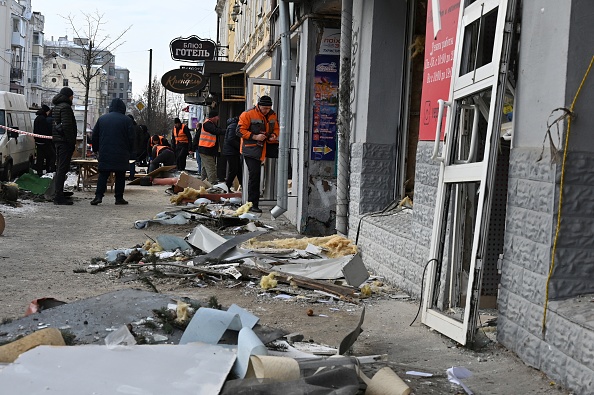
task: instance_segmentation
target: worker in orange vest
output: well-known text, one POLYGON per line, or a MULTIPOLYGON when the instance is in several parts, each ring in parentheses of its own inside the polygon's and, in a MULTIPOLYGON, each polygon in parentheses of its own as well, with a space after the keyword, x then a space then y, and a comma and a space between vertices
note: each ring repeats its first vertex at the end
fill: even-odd
POLYGON ((160 138, 163 136, 154 135, 151 139, 153 146, 151 156, 153 159, 150 164, 148 171, 149 173, 159 168, 161 165, 166 166, 170 166, 175 164, 175 154, 170 146, 164 144, 168 142, 164 138, 162 142, 160 138))
POLYGON ((218 127, 219 120, 218 111, 210 111, 208 117, 203 121, 198 146, 198 150, 201 160, 202 166, 206 172, 206 179, 212 184, 216 184, 218 180, 216 161, 220 154, 219 151, 219 136, 224 136, 227 130, 218 127))
POLYGON ((260 190, 261 167, 267 157, 275 158, 278 157, 279 135, 279 126, 276 113, 272 109, 272 99, 268 96, 261 96, 257 104, 253 109, 244 112, 240 115, 239 122, 239 128, 237 132, 241 139, 240 149, 249 172, 247 191, 248 193, 248 201, 252 203, 251 211, 261 214, 262 210, 259 208, 260 190))
POLYGON ((186 161, 189 151, 190 144, 192 140, 191 133, 187 125, 183 124, 179 118, 174 118, 174 126, 172 134, 172 147, 175 151, 176 159, 177 170, 184 171, 186 167, 186 161))

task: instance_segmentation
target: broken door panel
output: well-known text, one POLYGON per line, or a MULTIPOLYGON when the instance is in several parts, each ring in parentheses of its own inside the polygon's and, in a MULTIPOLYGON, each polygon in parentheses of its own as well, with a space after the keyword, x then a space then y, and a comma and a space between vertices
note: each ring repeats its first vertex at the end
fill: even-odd
POLYGON ((472 339, 476 327, 475 318, 477 312, 488 223, 501 119, 503 91, 500 87, 505 87, 505 72, 500 73, 501 64, 506 64, 509 57, 509 45, 504 45, 506 17, 509 13, 508 4, 513 11, 514 0, 466 0, 461 10, 448 107, 446 130, 443 153, 440 157, 440 171, 429 261, 424 293, 422 322, 462 344, 472 339))

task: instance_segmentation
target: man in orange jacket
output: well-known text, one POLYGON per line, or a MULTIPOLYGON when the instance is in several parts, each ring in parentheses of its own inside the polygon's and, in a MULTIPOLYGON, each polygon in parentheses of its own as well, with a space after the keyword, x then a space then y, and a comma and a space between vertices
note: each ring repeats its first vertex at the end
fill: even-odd
POLYGON ((278 157, 278 146, 279 126, 276 114, 272 109, 272 99, 268 96, 262 96, 258 101, 257 105, 252 109, 244 112, 240 115, 238 135, 240 133, 241 141, 240 150, 243 155, 249 173, 247 190, 248 194, 248 201, 252 202, 251 212, 261 213, 263 211, 259 208, 260 190, 261 167, 264 162, 266 157, 278 157))
POLYGON ((177 170, 184 171, 186 167, 186 160, 188 155, 190 144, 192 140, 191 133, 187 125, 183 124, 179 118, 174 118, 174 126, 172 134, 172 147, 175 151, 176 159, 177 170))

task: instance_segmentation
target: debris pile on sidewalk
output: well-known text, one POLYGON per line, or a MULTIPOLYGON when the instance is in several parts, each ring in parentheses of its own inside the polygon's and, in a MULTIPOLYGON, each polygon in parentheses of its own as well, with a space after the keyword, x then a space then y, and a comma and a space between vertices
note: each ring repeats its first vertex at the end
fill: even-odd
MULTIPOLYGON (((352 241, 340 236, 297 239, 258 240, 259 236, 266 234, 268 229, 265 225, 250 222, 245 227, 254 231, 248 231, 242 228, 243 232, 228 239, 212 231, 203 224, 196 226, 185 238, 169 235, 160 235, 134 247, 107 251, 105 258, 94 258, 86 270, 91 273, 107 271, 121 279, 140 280, 154 290, 167 278, 204 288, 210 284, 226 281, 251 288, 259 288, 262 292, 280 294, 289 299, 294 296, 306 298, 300 290, 314 291, 329 298, 354 303, 360 298, 369 296, 371 289, 381 287, 381 282, 368 279, 369 275, 352 241)), ((177 221, 183 215, 178 213, 166 221, 177 221)))
MULTIPOLYGON (((0 361, 7 365, 0 365, 0 387, 5 388, 17 388, 23 393, 76 394, 83 388, 96 393, 237 394, 279 394, 281 389, 290 393, 349 394, 409 394, 412 390, 393 370, 386 366, 387 355, 353 356, 347 354, 362 331, 365 313, 363 308, 358 325, 342 339, 338 348, 301 341, 303 336, 260 325, 257 316, 235 304, 224 310, 214 307, 194 307, 182 301, 168 305, 167 309, 153 310, 154 316, 127 322, 132 316, 119 312, 104 319, 109 313, 96 311, 102 325, 111 325, 107 335, 98 338, 90 345, 65 346, 64 332, 55 328, 64 323, 56 317, 72 321, 73 330, 80 333, 88 330, 72 316, 88 309, 94 301, 82 301, 49 309, 39 315, 51 325, 0 347, 0 361), (171 322, 178 322, 177 338, 168 344, 174 338, 156 334, 171 322), (141 333, 148 322, 153 322, 151 336, 141 333), (164 314, 170 318, 165 322, 161 318, 164 314)), ((161 304, 165 299, 152 300, 142 291, 125 290, 97 297, 123 301, 161 304)), ((19 325, 32 327, 35 321, 26 316, 19 325)))
MULTIPOLYGON (((172 195, 169 201, 176 206, 166 211, 159 213, 150 219, 136 221, 134 226, 138 229, 148 228, 151 224, 174 225, 182 225, 192 222, 200 222, 219 229, 230 227, 239 227, 247 224, 251 221, 255 221, 260 217, 250 212, 251 203, 241 204, 241 193, 228 193, 224 184, 220 184, 206 189, 203 184, 197 189, 186 187, 176 193, 174 186, 166 190, 172 195)), ((197 179, 196 179, 197 182, 204 183, 197 179)))

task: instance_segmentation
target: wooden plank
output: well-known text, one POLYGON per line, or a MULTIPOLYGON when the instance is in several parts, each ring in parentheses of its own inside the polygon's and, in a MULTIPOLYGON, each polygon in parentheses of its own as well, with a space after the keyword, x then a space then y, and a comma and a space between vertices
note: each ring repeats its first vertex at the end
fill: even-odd
POLYGON ((324 291, 338 296, 342 300, 357 304, 356 297, 354 288, 342 286, 323 281, 310 279, 306 277, 295 275, 278 273, 274 270, 251 266, 244 265, 240 265, 240 270, 242 273, 246 272, 256 276, 260 276, 263 274, 270 274, 272 271, 276 273, 275 279, 282 283, 289 284, 294 283, 300 287, 308 289, 324 291))
POLYGON ((168 172, 176 168, 176 165, 171 165, 169 166, 162 166, 147 174, 143 175, 141 176, 143 177, 137 177, 133 180, 126 185, 139 185, 140 183, 141 178, 148 177, 154 177, 164 172, 168 172))

